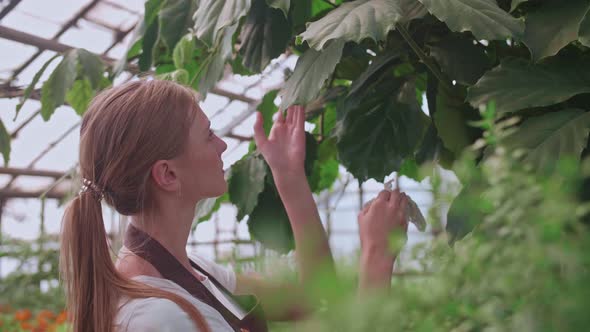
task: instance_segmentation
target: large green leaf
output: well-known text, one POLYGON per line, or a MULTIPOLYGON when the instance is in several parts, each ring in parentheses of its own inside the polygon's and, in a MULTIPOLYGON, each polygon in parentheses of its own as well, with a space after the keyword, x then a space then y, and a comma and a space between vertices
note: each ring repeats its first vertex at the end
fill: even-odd
POLYGON ((229 202, 229 195, 226 191, 222 196, 215 198, 209 198, 203 199, 197 203, 195 210, 195 215, 193 221, 192 232, 200 222, 209 220, 216 211, 218 211, 222 203, 229 202))
POLYGON ((436 0, 419 0, 428 10, 432 14, 442 21, 445 22, 450 29, 456 32, 471 31, 477 39, 494 40, 503 40, 510 37, 521 39, 524 32, 524 21, 513 17, 498 6, 495 0, 448 0, 444 1, 436 0))
POLYGON ((249 155, 234 164, 231 169, 231 175, 228 182, 228 187, 229 199, 237 208, 237 219, 240 220, 251 213, 258 203, 258 196, 263 191, 265 183, 265 178, 267 174, 267 167, 263 159, 257 156, 249 155))
POLYGON ((520 4, 526 2, 530 0, 512 0, 511 5, 510 12, 514 11, 520 4))
POLYGON ((585 16, 580 25, 579 36, 579 41, 584 45, 588 47, 590 47, 590 11, 588 11, 585 16))
POLYGON ((99 89, 104 77, 104 71, 105 69, 102 60, 96 55, 84 49, 77 49, 76 51, 78 58, 79 64, 81 68, 81 75, 85 76, 89 81, 93 90, 99 89))
POLYGON ((163 80, 167 80, 176 82, 183 85, 188 85, 189 81, 189 73, 184 69, 178 69, 176 70, 171 72, 167 72, 156 76, 156 78, 163 80))
POLYGON ((209 53, 200 65, 198 76, 193 79, 197 82, 197 86, 193 85, 199 92, 203 98, 205 97, 207 92, 220 80, 223 74, 226 62, 231 58, 233 49, 233 36, 238 27, 238 23, 224 29, 220 39, 214 48, 212 53, 209 53))
POLYGON ((269 64, 271 60, 283 53, 291 37, 291 30, 287 18, 278 10, 270 7, 266 5, 265 0, 253 0, 252 7, 241 30, 240 39, 242 43, 240 47, 240 53, 243 58, 243 65, 255 73, 261 72, 269 64))
POLYGON ((336 131, 338 140, 337 144, 340 162, 358 179, 363 181, 371 177, 381 182, 386 175, 398 170, 406 157, 413 157, 415 148, 422 139, 429 120, 416 105, 408 105, 398 101, 398 91, 403 83, 393 78, 364 91, 364 93, 351 96, 338 108, 338 121, 336 131))
POLYGON ((313 192, 320 192, 324 190, 329 189, 339 176, 339 164, 337 158, 336 138, 332 137, 324 140, 318 147, 318 157, 314 164, 309 180, 310 186, 313 192))
POLYGON ((159 38, 159 25, 158 20, 156 20, 149 26, 148 26, 142 39, 142 53, 140 54, 138 63, 140 71, 148 71, 152 66, 155 49, 159 38))
POLYGON ((290 0, 266 0, 266 4, 271 7, 282 11, 285 18, 289 17, 288 16, 290 5, 290 0))
POLYGON ((524 150, 523 163, 527 164, 538 170, 551 171, 555 166, 557 161, 566 157, 571 157, 579 159, 582 151, 586 146, 590 129, 590 112, 578 109, 567 109, 527 119, 522 124, 516 131, 501 140, 503 145, 512 150, 524 150))
POLYGON ((195 49, 195 44, 194 39, 192 34, 188 34, 183 37, 179 41, 174 48, 173 53, 173 63, 176 68, 184 68, 193 61, 193 53, 195 49))
POLYGON ((257 107, 257 111, 261 112, 264 120, 263 125, 264 130, 266 135, 268 136, 271 130, 273 124, 273 120, 272 118, 278 109, 278 107, 274 103, 274 99, 275 101, 278 91, 279 90, 273 90, 266 93, 261 102, 257 107))
POLYGON ((460 156, 463 150, 474 142, 478 135, 478 130, 470 126, 469 123, 478 119, 478 112, 469 105, 464 102, 464 91, 459 87, 455 87, 452 92, 440 87, 439 87, 436 99, 436 111, 433 115, 438 134, 446 148, 453 152, 457 157, 460 156))
POLYGON ((241 17, 245 16, 250 8, 251 4, 251 0, 230 0, 226 1, 210 0, 205 0, 200 2, 197 10, 194 15, 195 24, 194 27, 195 33, 198 38, 211 47, 217 43, 218 39, 223 38, 221 35, 225 29, 238 24, 241 17))
POLYGON ((371 62, 367 69, 355 80, 351 86, 349 91, 349 95, 354 94, 363 89, 367 89, 367 86, 377 81, 376 77, 380 75, 384 72, 388 66, 393 65, 394 61, 399 58, 400 54, 398 50, 393 50, 378 56, 371 60, 371 62))
POLYGON ((247 222, 250 234, 253 239, 260 242, 266 247, 277 251, 281 253, 286 253, 294 249, 295 244, 292 230, 287 213, 276 189, 271 185, 267 184, 264 190, 258 198, 258 203, 250 215, 247 222))
POLYGON ((366 38, 371 38, 377 41, 384 40, 390 30, 394 29, 395 24, 424 16, 427 12, 422 5, 416 0, 356 0, 356 1, 344 3, 319 20, 309 24, 305 32, 300 35, 300 38, 308 42, 309 46, 317 50, 323 49, 328 41, 335 39, 349 41, 354 41, 359 43, 366 38))
POLYGON ((83 115, 87 109, 91 100, 94 96, 94 91, 91 84, 89 80, 85 78, 85 79, 76 80, 73 84, 70 90, 66 93, 66 97, 65 99, 68 103, 75 110, 78 115, 83 115))
POLYGON ((192 15, 195 11, 196 7, 196 2, 193 0, 167 0, 161 9, 159 15, 159 31, 160 37, 164 45, 170 50, 172 50, 183 35, 187 33, 188 29, 192 24, 192 15))
POLYGON ((526 16, 526 27, 523 42, 527 45, 531 52, 533 60, 537 61, 543 58, 557 54, 560 50, 571 42, 577 40, 581 22, 590 7, 589 1, 585 0, 570 0, 566 1, 552 0, 545 3, 539 8, 526 16))
POLYGON ((140 20, 134 30, 130 41, 123 57, 118 60, 113 69, 112 77, 118 76, 126 67, 128 59, 140 54, 140 52, 143 48, 143 39, 147 29, 156 19, 161 8, 164 3, 164 0, 147 0, 144 4, 144 16, 142 20, 140 20))
POLYGON ((282 99, 280 109, 285 109, 289 106, 296 104, 305 105, 316 97, 324 83, 333 72, 340 59, 343 50, 344 42, 339 40, 334 40, 324 51, 319 51, 312 49, 308 49, 298 60, 292 76, 286 82, 283 89, 280 93, 282 99))
POLYGON ((0 151, 2 154, 4 161, 4 165, 7 166, 9 162, 10 158, 11 146, 11 139, 10 135, 4 125, 2 121, 0 119, 0 151))
POLYGON ((34 76, 32 82, 28 85, 23 94, 16 107, 15 117, 14 115, 13 121, 16 121, 16 119, 20 110, 34 89, 39 80, 47 68, 50 63, 55 59, 60 56, 60 54, 56 54, 47 61, 34 76))
POLYGON ((525 60, 514 58, 506 58, 499 66, 488 72, 478 81, 476 85, 470 88, 467 99, 473 107, 477 108, 481 105, 486 105, 491 99, 495 101, 499 113, 518 111, 523 109, 550 105, 562 102, 578 94, 590 92, 590 72, 588 64, 583 61, 573 58, 553 59, 542 64, 532 64, 525 60))
POLYGON ((429 45, 430 47, 430 55, 436 59, 443 71, 447 74, 449 78, 466 85, 473 85, 490 67, 489 60, 482 47, 473 44, 473 39, 464 35, 456 34, 449 34, 440 40, 429 45))
POLYGON ((54 112, 57 107, 63 105, 64 103, 67 91, 71 88, 77 75, 78 56, 76 50, 71 50, 65 54, 62 60, 55 69, 50 76, 44 83, 41 90, 41 115, 46 122, 54 112))

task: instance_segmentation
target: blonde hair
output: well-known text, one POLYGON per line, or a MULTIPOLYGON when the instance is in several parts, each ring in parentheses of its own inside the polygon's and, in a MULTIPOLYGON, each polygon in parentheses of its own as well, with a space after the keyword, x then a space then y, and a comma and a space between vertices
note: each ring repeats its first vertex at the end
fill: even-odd
MULTIPOLYGON (((188 139, 189 130, 197 106, 194 93, 190 89, 169 81, 145 80, 125 84, 102 92, 94 98, 82 120, 79 163, 82 176, 104 190, 104 201, 122 215, 143 214, 146 210, 153 207, 153 185, 150 175, 151 166, 158 160, 172 158, 182 153, 188 139)), ((61 276, 65 285, 69 317, 75 332, 114 332, 114 321, 121 296, 132 298, 160 297, 173 301, 189 315, 200 331, 210 331, 204 318, 192 304, 180 296, 133 281, 117 271, 111 256, 102 214, 101 204, 95 195, 83 193, 74 198, 66 208, 62 221, 60 263, 61 276)))

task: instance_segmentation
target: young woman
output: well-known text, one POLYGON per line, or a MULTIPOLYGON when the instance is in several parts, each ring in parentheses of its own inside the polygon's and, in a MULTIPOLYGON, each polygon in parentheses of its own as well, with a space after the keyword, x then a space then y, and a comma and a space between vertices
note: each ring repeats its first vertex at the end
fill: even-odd
MULTIPOLYGON (((314 200, 304 174, 305 143, 303 107, 291 107, 284 116, 280 113, 268 138, 264 134, 262 116, 258 114, 254 129, 257 146, 269 165, 294 233, 300 283, 296 285, 278 285, 266 280, 241 275, 185 251, 196 204, 199 200, 222 195, 227 189, 220 157, 227 145, 211 131, 209 120, 199 107, 192 90, 169 81, 143 80, 125 84, 102 92, 93 100, 82 121, 80 148, 80 170, 83 181, 82 190, 67 207, 63 220, 61 244, 61 266, 73 328, 75 332, 113 331, 265 331, 267 320, 297 319, 310 310, 302 289, 321 273, 334 274, 333 260, 314 200), (113 263, 101 210, 102 200, 119 213, 130 217, 130 225, 125 234, 125 245, 113 263)), ((360 289, 388 287, 395 256, 387 251, 387 235, 395 228, 406 229, 404 193, 384 191, 358 215, 362 249, 360 289)))

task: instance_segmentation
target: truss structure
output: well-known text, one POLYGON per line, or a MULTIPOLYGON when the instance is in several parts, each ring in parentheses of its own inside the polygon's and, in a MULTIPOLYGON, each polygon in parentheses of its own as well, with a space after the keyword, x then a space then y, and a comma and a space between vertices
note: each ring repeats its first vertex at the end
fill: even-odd
MULTIPOLYGON (((83 35, 88 28, 110 37, 110 41, 92 51, 103 59, 106 65, 113 65, 124 49, 138 21, 142 18, 143 0, 116 1, 112 0, 89 0, 68 2, 68 6, 78 6, 71 16, 59 23, 40 13, 31 13, 29 9, 42 4, 46 6, 54 1, 28 0, 0 0, 0 42, 8 41, 13 45, 34 50, 11 68, 0 68, 0 99, 20 98, 30 80, 22 76, 28 72, 37 72, 44 58, 76 48, 85 47, 69 41, 66 37, 76 32, 83 35), (34 18, 40 25, 47 24, 54 27, 51 33, 17 26, 16 22, 22 17, 34 18)), ((278 87, 282 82, 282 73, 294 59, 287 54, 272 62, 263 74, 253 78, 241 79, 228 75, 211 91, 204 102, 212 101, 208 117, 218 119, 225 113, 225 121, 216 131, 228 144, 229 148, 226 154, 242 152, 251 135, 244 127, 254 112, 264 92, 278 87), (274 81, 269 77, 281 75, 281 81, 274 81), (228 117, 227 112, 235 112, 228 117)), ((43 199, 63 201, 75 186, 75 164, 66 170, 45 169, 39 167, 40 162, 78 131, 80 123, 76 122, 66 127, 55 137, 41 140, 46 145, 38 154, 30 158, 27 163, 18 167, 0 167, 0 178, 6 178, 5 182, 0 182, 0 226, 7 201, 14 199, 43 199), (43 185, 35 188, 18 185, 21 178, 40 179, 43 185)), ((356 237, 356 228, 345 228, 332 222, 334 218, 339 219, 343 212, 356 216, 356 212, 363 203, 365 193, 376 193, 375 187, 367 189, 349 176, 343 176, 330 193, 322 193, 317 198, 328 235, 345 234, 356 237), (343 198, 354 204, 343 208, 340 204, 343 198)), ((219 221, 220 217, 214 215, 212 226, 215 236, 208 239, 193 238, 190 243, 212 245, 216 259, 225 244, 230 244, 236 247, 247 245, 257 247, 240 232, 234 219, 229 224, 219 221)), ((16 139, 26 134, 26 129, 39 118, 40 110, 36 110, 22 117, 10 132, 11 139, 16 139)), ((120 80, 131 79, 139 70, 131 64, 120 80)), ((31 94, 30 99, 40 100, 40 90, 38 86, 31 94)), ((120 235, 120 227, 111 227, 113 241, 120 235)), ((14 114, 14 109, 2 109, 4 113, 14 114)), ((44 221, 42 216, 40 230, 44 232, 44 221)), ((244 259, 239 255, 234 255, 233 260, 244 259)), ((2 239, 2 233, 0 228, 0 247, 2 239)))

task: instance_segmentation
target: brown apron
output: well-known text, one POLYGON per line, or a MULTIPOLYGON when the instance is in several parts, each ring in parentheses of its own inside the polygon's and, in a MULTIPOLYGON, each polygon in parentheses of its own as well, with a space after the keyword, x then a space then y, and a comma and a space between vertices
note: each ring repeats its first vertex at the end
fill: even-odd
POLYGON ((146 233, 130 224, 129 224, 124 240, 124 244, 131 252, 145 260, 155 267, 164 278, 173 281, 184 289, 197 299, 207 304, 217 310, 231 327, 235 332, 264 332, 268 331, 265 317, 261 306, 255 295, 246 295, 240 296, 234 295, 205 270, 196 264, 194 261, 190 260, 191 266, 209 278, 215 285, 220 290, 230 297, 244 309, 247 314, 241 320, 237 317, 228 309, 190 272, 163 246, 156 240, 152 238, 146 233))

